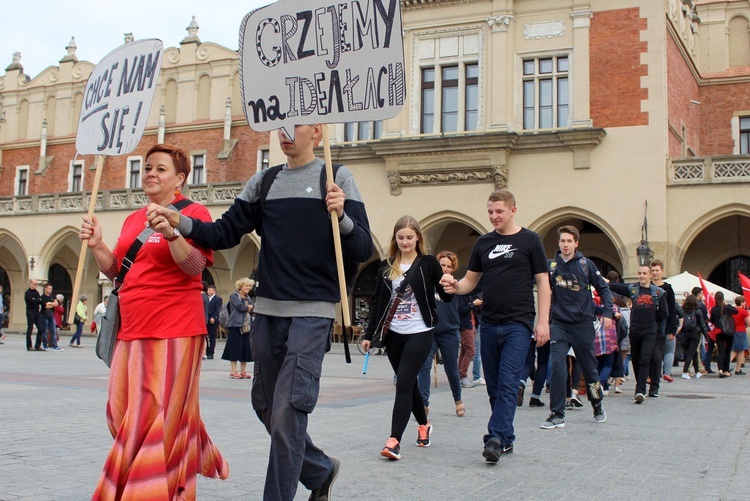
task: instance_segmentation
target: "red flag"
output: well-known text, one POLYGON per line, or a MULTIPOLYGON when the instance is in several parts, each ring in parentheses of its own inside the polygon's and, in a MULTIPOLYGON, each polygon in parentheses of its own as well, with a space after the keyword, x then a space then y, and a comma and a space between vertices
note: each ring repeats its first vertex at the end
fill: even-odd
POLYGON ((703 291, 704 301, 706 307, 709 312, 716 304, 713 295, 709 291, 704 281, 700 272, 698 274, 699 280, 703 291))
POLYGON ((750 278, 744 275, 740 272, 738 272, 739 277, 742 289, 743 295, 747 303, 750 304, 750 278))

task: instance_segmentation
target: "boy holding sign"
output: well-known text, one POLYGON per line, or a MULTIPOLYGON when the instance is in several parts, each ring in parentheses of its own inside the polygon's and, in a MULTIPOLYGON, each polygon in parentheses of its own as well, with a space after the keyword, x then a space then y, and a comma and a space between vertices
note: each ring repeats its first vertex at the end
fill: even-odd
POLYGON ((296 125, 293 140, 279 130, 279 142, 288 160, 278 173, 265 197, 260 194, 264 176, 272 169, 259 172, 253 176, 230 208, 214 223, 206 223, 153 204, 148 207, 149 220, 158 224, 162 216, 182 234, 205 246, 216 250, 235 247, 244 235, 256 230, 264 239, 259 254, 256 312, 251 341, 255 362, 255 376, 252 389, 252 406, 272 438, 263 499, 290 500, 294 498, 298 481, 313 492, 310 499, 329 499, 331 488, 339 470, 339 462, 314 445, 306 431, 309 414, 317 403, 323 358, 330 346, 335 304, 341 300, 336 279, 337 274, 330 217, 339 217, 343 254, 361 263, 371 258, 374 250, 365 208, 352 175, 345 167, 339 168, 334 182, 327 182, 327 193, 320 193, 320 176, 325 163, 314 155, 313 148, 321 140, 323 124, 296 125))

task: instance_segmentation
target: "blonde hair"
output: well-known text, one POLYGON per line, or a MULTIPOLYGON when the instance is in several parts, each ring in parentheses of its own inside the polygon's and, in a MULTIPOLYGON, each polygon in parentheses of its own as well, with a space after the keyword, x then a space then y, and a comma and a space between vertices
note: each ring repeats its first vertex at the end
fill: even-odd
POLYGON ((415 218, 408 215, 404 215, 398 219, 394 227, 391 239, 389 244, 387 261, 389 266, 387 276, 388 280, 395 280, 402 275, 402 271, 400 267, 401 257, 401 253, 396 240, 396 233, 402 229, 407 228, 412 229, 417 234, 418 240, 416 249, 418 254, 427 254, 427 246, 419 225, 415 218))
POLYGON ((249 278, 245 277, 242 278, 236 281, 236 291, 240 291, 244 285, 250 285, 251 289, 254 287, 255 281, 249 278))

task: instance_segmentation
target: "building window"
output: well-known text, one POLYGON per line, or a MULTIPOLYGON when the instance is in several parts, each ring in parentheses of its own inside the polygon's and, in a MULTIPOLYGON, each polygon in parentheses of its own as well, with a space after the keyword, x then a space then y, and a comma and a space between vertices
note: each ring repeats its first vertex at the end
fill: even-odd
POLYGON ((383 131, 383 121, 371 121, 369 122, 346 122, 344 129, 344 141, 348 142, 353 141, 365 141, 379 139, 382 137, 383 131))
POLYGON ((191 156, 192 160, 192 177, 191 184, 205 184, 205 154, 195 154, 191 156))
POLYGON ((142 168, 142 157, 129 157, 127 161, 127 177, 128 183, 127 187, 131 189, 136 189, 141 187, 141 182, 142 176, 141 172, 142 168))
POLYGON ((420 132, 428 134, 433 133, 447 133, 471 130, 477 130, 478 126, 479 90, 479 65, 475 62, 471 62, 427 68, 422 68, 421 89, 421 117, 420 132), (439 112, 439 129, 436 129, 436 116, 439 112), (435 102, 439 94, 439 102, 435 102))
POLYGON ((479 87, 478 83, 479 69, 478 64, 466 64, 465 69, 465 130, 470 131, 477 130, 478 118, 478 99, 479 87))
POLYGON ((740 117, 739 121, 740 131, 739 141, 740 149, 739 154, 744 155, 750 155, 750 117, 740 117))
POLYGON ((28 195, 28 186, 29 166, 23 166, 17 168, 16 174, 15 193, 16 196, 23 196, 28 195))
POLYGON ((270 159, 270 153, 269 149, 258 149, 258 165, 257 169, 258 171, 267 169, 269 167, 270 159))
POLYGON ((548 57, 523 60, 522 64, 523 72, 523 130, 568 127, 569 107, 569 61, 568 56, 554 56, 548 57))
POLYGON ((71 192, 76 192, 83 191, 84 161, 71 161, 70 171, 69 190, 71 192))
POLYGON ((433 133, 434 125, 434 121, 435 105, 434 101, 435 91, 435 68, 423 68, 421 72, 421 118, 420 133, 433 133))

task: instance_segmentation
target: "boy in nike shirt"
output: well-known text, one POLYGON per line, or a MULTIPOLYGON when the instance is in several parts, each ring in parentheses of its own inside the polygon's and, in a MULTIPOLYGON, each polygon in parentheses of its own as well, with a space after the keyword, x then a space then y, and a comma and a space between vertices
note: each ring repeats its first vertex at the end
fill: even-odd
POLYGON ((525 362, 531 336, 535 337, 538 347, 549 340, 550 285, 547 275, 547 261, 540 237, 534 232, 519 226, 513 221, 517 209, 514 196, 508 190, 497 190, 490 195, 487 205, 489 218, 494 230, 478 239, 472 249, 466 276, 459 281, 450 275, 445 275, 441 282, 447 293, 467 294, 474 290, 482 277, 484 299, 481 324, 481 354, 492 412, 488 425, 488 432, 484 437, 484 458, 490 462, 497 462, 501 454, 512 452, 515 437, 513 425, 520 372, 525 362), (534 328, 535 309, 533 291, 535 283, 537 287, 538 321, 534 328))

